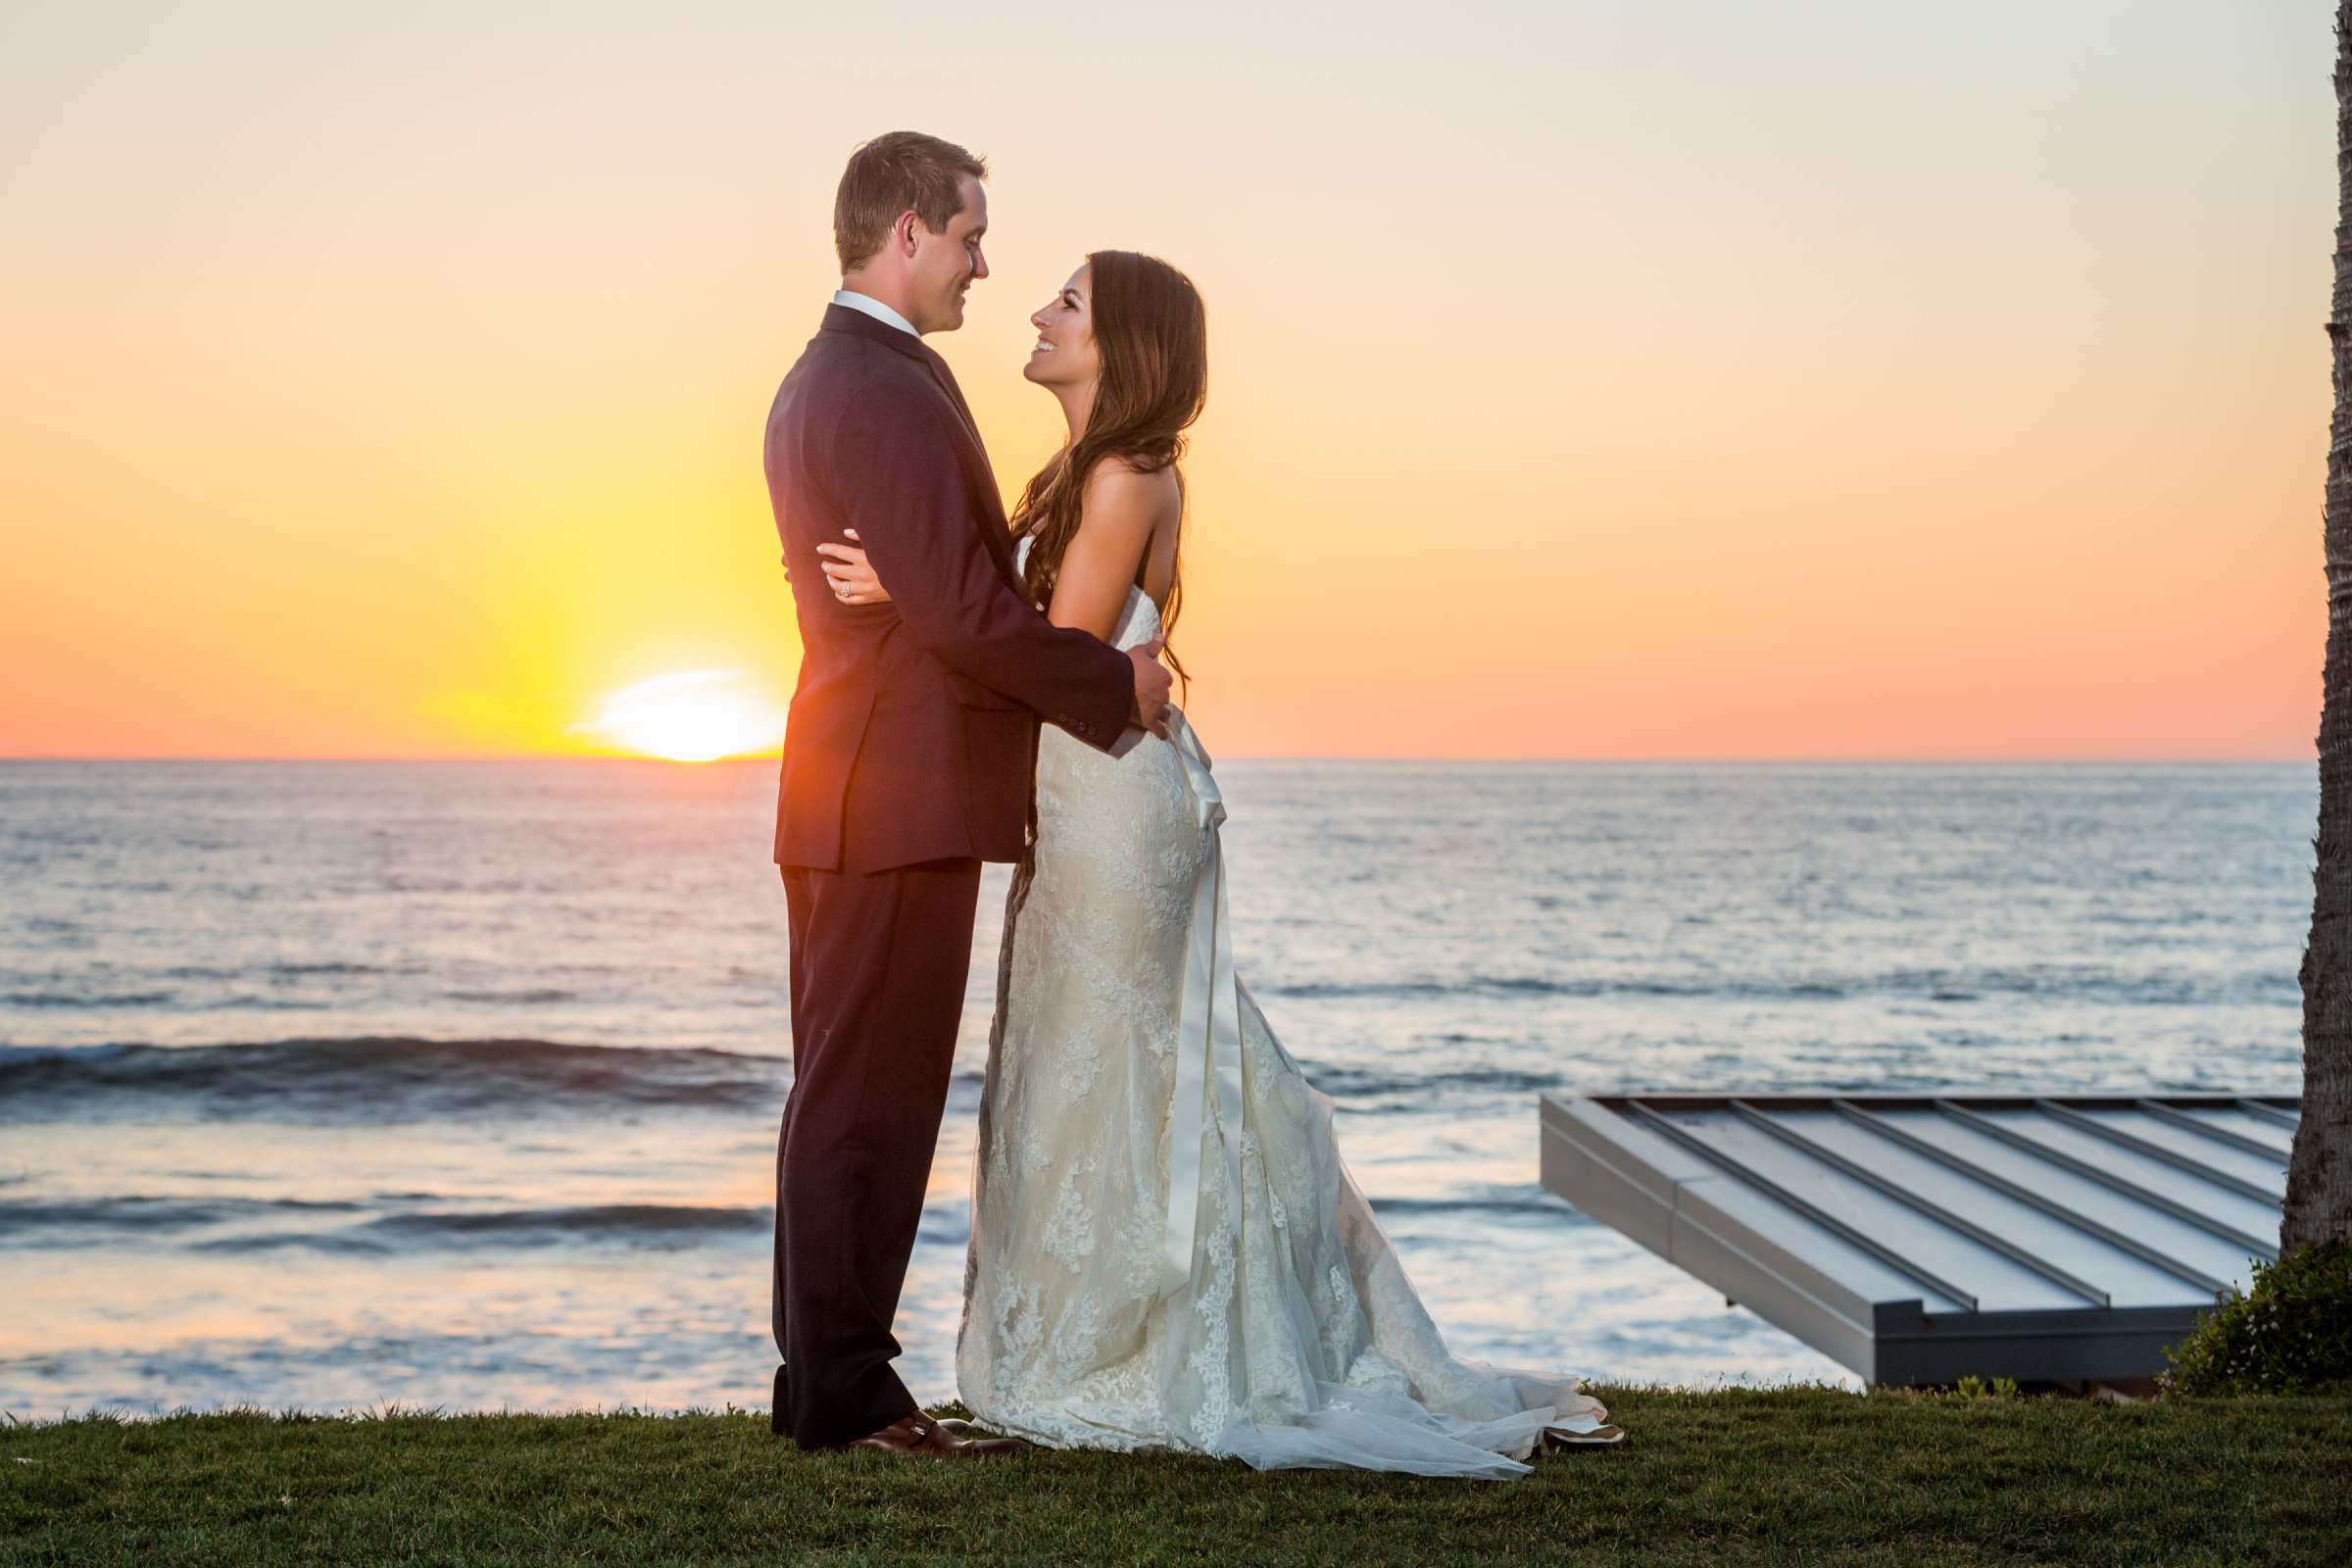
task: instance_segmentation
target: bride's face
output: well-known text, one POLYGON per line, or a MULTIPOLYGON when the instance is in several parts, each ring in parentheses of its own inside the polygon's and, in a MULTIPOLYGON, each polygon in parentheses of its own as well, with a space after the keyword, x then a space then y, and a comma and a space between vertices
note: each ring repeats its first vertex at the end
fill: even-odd
POLYGON ((1033 314, 1030 319, 1040 334, 1022 373, 1031 381, 1048 386, 1083 385, 1100 376, 1100 360, 1091 325, 1091 268, 1083 266, 1070 277, 1053 301, 1033 314))

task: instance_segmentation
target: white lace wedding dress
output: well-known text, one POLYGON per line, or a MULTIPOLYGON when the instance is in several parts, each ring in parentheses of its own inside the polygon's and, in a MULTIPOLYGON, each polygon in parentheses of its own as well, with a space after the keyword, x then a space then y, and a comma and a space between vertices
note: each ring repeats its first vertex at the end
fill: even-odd
MULTIPOLYGON (((1102 754, 1048 726, 1040 739, 1034 876, 1008 919, 980 1119, 957 1370, 959 1396, 984 1425, 1056 1447, 1173 1448, 1240 1458, 1256 1467, 1340 1466, 1492 1479, 1522 1474, 1544 1427, 1590 1433, 1606 1415, 1568 1376, 1498 1368, 1450 1356, 1335 1146, 1332 1101, 1307 1083, 1233 974, 1218 829, 1223 813, 1203 752, 1179 714, 1168 742, 1139 734, 1121 756, 1102 754)), ((1158 634, 1157 607, 1133 589, 1112 640, 1125 649, 1158 634)))

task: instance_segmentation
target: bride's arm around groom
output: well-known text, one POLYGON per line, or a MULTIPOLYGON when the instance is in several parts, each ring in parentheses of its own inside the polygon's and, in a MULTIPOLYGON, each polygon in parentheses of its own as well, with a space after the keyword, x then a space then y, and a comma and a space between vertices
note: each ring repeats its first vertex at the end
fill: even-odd
MULTIPOLYGON (((890 600, 909 636, 956 675, 1018 704, 1100 748, 1116 738, 1134 710, 1133 664, 1126 655, 1104 661, 1102 641, 1054 624, 1016 593, 981 530, 1004 525, 973 514, 955 455, 958 433, 935 398, 925 399, 922 387, 879 379, 854 395, 843 415, 835 450, 858 456, 848 466, 844 512, 880 522, 858 528, 858 540, 890 588, 890 600)), ((978 696, 952 679, 951 689, 967 702, 978 696)))

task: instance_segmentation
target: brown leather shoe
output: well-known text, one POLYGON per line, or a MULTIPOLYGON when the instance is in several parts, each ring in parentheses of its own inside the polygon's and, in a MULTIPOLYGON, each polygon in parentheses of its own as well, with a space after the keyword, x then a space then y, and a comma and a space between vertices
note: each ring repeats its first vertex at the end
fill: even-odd
POLYGON ((837 1450, 871 1448, 893 1453, 933 1457, 986 1458, 1013 1452, 1029 1446, 1021 1440, 1010 1438, 962 1438, 945 1428, 935 1419, 918 1410, 868 1436, 833 1446, 837 1450))

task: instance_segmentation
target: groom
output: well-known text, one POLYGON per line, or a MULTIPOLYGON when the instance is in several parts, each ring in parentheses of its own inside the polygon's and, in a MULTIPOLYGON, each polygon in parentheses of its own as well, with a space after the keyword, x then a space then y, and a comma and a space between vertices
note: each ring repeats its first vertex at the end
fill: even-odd
POLYGON ((840 180, 833 220, 843 286, 776 395, 765 429, 764 465, 804 652, 783 752, 774 856, 787 890, 794 1067, 778 1147, 773 1328, 780 1354, 772 1427, 806 1448, 867 1446, 906 1453, 983 1455, 1016 1446, 1007 1440, 964 1440, 940 1429, 894 1373, 892 1325, 920 1214, 956 1043, 982 860, 1018 860, 1025 847, 1039 716, 1104 750, 1133 722, 1158 733, 1171 682, 1154 642, 1123 654, 1085 632, 1055 627, 1020 595, 1001 498, 971 415, 946 364, 920 337, 962 325, 964 292, 986 275, 984 162, 926 134, 894 131, 859 146, 840 180), (852 607, 835 599, 815 548, 852 530, 892 593, 889 603, 852 607))

